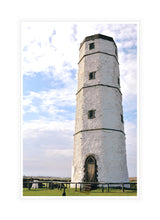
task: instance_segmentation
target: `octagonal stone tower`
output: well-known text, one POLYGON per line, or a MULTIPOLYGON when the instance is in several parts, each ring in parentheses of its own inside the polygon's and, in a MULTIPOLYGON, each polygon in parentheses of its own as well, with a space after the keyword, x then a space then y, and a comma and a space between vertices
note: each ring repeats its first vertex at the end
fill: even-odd
POLYGON ((78 90, 76 94, 76 118, 74 140, 73 165, 72 166, 72 175, 71 182, 107 182, 114 183, 129 182, 126 158, 125 138, 123 117, 122 100, 122 96, 120 88, 119 68, 117 48, 113 38, 99 34, 86 37, 80 45, 79 59, 78 86, 78 90))

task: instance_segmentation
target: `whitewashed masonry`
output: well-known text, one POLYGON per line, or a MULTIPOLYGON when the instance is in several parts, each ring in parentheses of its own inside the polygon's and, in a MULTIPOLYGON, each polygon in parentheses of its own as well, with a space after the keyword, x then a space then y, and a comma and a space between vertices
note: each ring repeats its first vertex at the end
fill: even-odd
POLYGON ((76 118, 74 140, 74 149, 71 182, 89 182, 91 181, 96 182, 108 182, 112 183, 116 182, 129 182, 126 158, 126 152, 122 102, 122 96, 120 88, 120 78, 117 48, 113 38, 101 34, 97 34, 85 38, 80 46, 79 57, 78 88, 76 96, 76 118))

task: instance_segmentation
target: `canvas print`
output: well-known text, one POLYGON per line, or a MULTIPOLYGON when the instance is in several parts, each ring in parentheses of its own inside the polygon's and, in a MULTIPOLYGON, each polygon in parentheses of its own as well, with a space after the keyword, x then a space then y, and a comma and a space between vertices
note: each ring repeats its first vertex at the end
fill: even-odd
POLYGON ((23 95, 23 123, 22 127, 23 151, 23 182, 22 180, 23 190, 22 194, 24 197, 33 196, 76 196, 137 196, 137 87, 138 23, 121 23, 68 21, 21 21, 21 64, 23 95))

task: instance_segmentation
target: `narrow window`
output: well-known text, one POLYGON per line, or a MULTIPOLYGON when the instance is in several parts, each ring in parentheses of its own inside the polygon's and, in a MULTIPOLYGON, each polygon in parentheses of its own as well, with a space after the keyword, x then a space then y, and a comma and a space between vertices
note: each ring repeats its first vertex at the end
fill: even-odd
POLYGON ((95 118, 95 111, 97 110, 89 110, 88 113, 88 119, 92 119, 95 118))
POLYGON ((95 48, 95 44, 94 43, 90 43, 89 46, 89 48, 90 50, 95 48))
POLYGON ((121 113, 121 122, 124 123, 123 116, 121 113))
POLYGON ((118 76, 118 85, 120 85, 120 80, 118 76))
POLYGON ((117 55, 117 49, 116 47, 115 51, 116 57, 117 55))
POLYGON ((95 73, 97 72, 90 72, 89 75, 89 80, 95 79, 95 73))

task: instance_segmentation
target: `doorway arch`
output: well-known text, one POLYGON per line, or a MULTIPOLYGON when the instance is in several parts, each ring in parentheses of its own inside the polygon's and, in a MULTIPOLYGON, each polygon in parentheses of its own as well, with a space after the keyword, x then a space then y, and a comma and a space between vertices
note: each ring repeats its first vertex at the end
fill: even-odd
POLYGON ((93 155, 89 155, 86 159, 85 161, 84 172, 84 182, 98 182, 98 178, 97 180, 98 174, 97 174, 98 172, 97 162, 94 156, 93 155))

